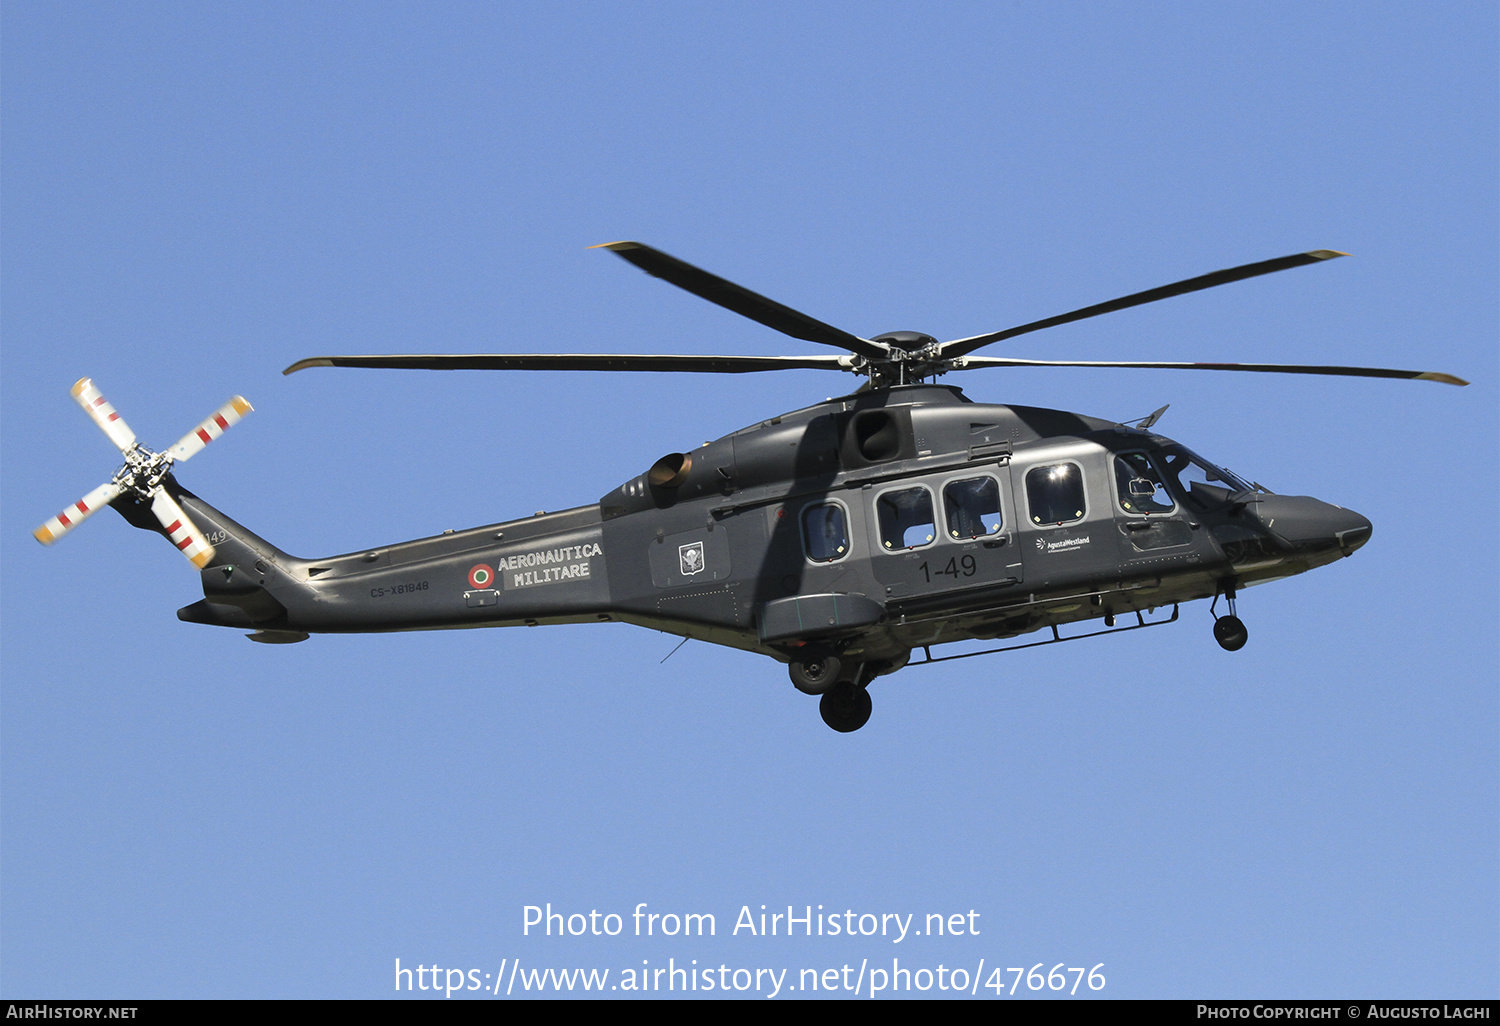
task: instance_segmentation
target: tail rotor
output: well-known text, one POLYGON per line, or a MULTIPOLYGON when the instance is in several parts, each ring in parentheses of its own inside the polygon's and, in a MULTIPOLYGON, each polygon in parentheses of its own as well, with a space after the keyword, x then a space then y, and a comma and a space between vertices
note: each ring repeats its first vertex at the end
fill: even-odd
POLYGON ((129 453, 136 443, 136 436, 94 384, 90 378, 84 377, 75 383, 70 391, 73 398, 98 426, 123 453, 129 453))
POLYGON ((243 397, 234 396, 165 452, 176 462, 186 461, 220 436, 254 409, 243 397))
POLYGON ((204 568, 214 556, 215 551, 178 503, 165 489, 159 487, 153 495, 151 502, 152 512, 163 526, 169 540, 198 568, 204 568))
POLYGON ((88 517, 124 493, 125 488, 111 481, 99 486, 36 529, 32 534, 44 545, 50 544, 80 524, 88 517))
POLYGON ((164 534, 197 568, 206 567, 214 557, 214 549, 164 485, 174 464, 188 460, 254 409, 242 396, 233 397, 165 452, 158 453, 139 444, 134 433, 89 378, 81 378, 71 389, 72 396, 126 458, 124 463, 111 479, 45 522, 32 533, 43 545, 50 545, 101 508, 126 495, 150 505, 152 513, 160 523, 164 534))

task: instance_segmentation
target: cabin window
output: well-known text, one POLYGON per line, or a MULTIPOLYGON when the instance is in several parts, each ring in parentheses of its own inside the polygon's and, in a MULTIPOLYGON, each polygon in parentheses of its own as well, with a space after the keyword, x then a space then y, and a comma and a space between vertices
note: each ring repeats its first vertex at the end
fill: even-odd
POLYGON ((842 558, 849 552, 849 542, 845 509, 837 503, 826 503, 806 507, 801 516, 805 550, 808 559, 814 562, 832 562, 842 558))
POLYGON ((884 492, 876 500, 876 511, 882 545, 886 550, 913 549, 930 543, 935 539, 936 529, 932 494, 924 486, 884 492))
POLYGON ((1031 518, 1034 524, 1054 526, 1082 520, 1085 512, 1084 487, 1081 468, 1076 463, 1061 463, 1031 469, 1026 475, 1025 481, 1031 518))
POLYGON ((1114 460, 1119 506, 1128 513, 1138 515, 1162 514, 1171 512, 1175 505, 1160 475, 1146 453, 1142 452, 1118 454, 1114 460))
POLYGON ((1002 522, 998 481, 992 477, 983 477, 951 482, 944 486, 943 493, 947 529, 950 537, 957 539, 971 539, 999 532, 1002 522))

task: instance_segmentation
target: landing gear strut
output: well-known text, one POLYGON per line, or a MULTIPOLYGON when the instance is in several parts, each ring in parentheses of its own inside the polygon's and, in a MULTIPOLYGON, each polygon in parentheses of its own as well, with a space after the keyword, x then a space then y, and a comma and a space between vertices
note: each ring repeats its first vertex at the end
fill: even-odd
POLYGON ((824 722, 835 731, 846 733, 860 729, 869 720, 872 710, 872 701, 865 687, 849 681, 841 681, 824 693, 820 701, 819 710, 824 722))
MULTIPOLYGON (((1227 651, 1237 651, 1245 645, 1248 639, 1248 630, 1243 622, 1236 616, 1236 592, 1234 586, 1226 586, 1224 593, 1230 610, 1229 616, 1215 617, 1213 632, 1215 639, 1221 647, 1227 651)), ((1217 595, 1210 610, 1211 614, 1217 602, 1217 595)))

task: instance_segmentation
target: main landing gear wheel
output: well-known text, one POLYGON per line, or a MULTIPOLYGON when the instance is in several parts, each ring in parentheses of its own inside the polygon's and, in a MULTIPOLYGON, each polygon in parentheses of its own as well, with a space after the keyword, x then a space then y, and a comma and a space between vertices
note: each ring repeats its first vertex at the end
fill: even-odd
POLYGON ((814 656, 804 660, 795 661, 789 664, 789 675, 795 687, 801 692, 811 695, 822 695, 829 691, 839 679, 842 669, 841 660, 834 656, 814 656))
POLYGON ((872 701, 866 688, 847 681, 835 685, 824 693, 819 706, 820 713, 825 723, 835 731, 846 733, 858 730, 869 720, 872 710, 872 701))
POLYGON ((1219 645, 1227 651, 1237 651, 1245 645, 1248 639, 1248 630, 1244 624, 1237 616, 1230 615, 1216 619, 1213 629, 1214 636, 1219 645))

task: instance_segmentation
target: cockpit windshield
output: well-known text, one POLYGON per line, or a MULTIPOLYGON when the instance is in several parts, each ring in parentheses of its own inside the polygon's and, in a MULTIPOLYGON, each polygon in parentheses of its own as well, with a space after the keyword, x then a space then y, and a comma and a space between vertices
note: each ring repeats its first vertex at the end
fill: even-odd
POLYGON ((1168 478, 1177 484, 1180 492, 1196 505, 1203 508, 1221 503, 1232 493, 1254 490, 1254 486, 1230 472, 1211 463, 1181 445, 1175 443, 1163 447, 1161 454, 1168 478))

